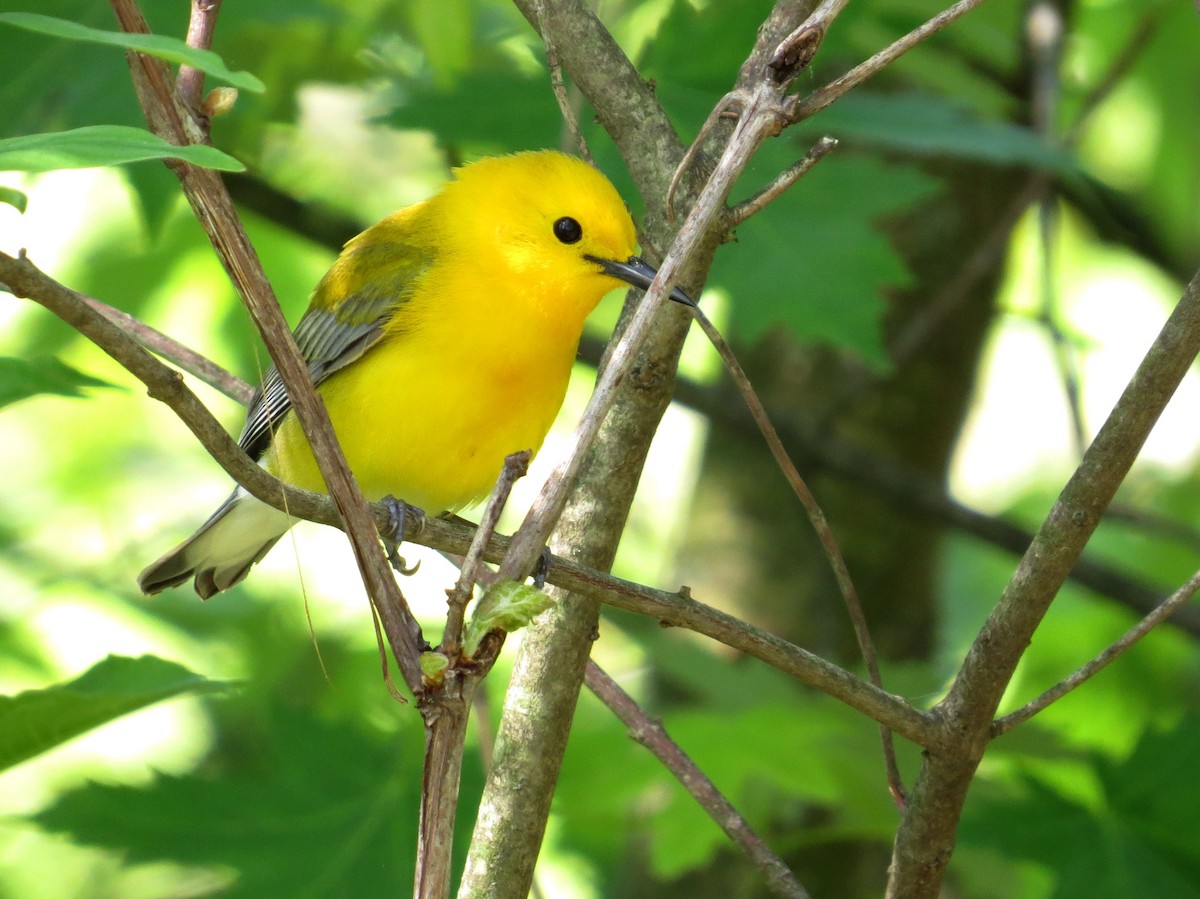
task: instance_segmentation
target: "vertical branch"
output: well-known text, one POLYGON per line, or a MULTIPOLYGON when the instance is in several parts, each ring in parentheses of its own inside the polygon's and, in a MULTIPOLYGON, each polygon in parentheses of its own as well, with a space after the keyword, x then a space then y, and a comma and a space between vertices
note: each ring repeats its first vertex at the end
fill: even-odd
POLYGON ((445 899, 450 892, 453 837, 470 705, 483 676, 467 676, 450 667, 439 690, 425 692, 417 702, 425 724, 426 739, 419 824, 417 861, 414 877, 414 899, 445 899))
POLYGON ((501 514, 508 499, 515 481, 527 473, 531 457, 529 449, 506 456, 503 468, 486 506, 469 548, 460 567, 460 576, 454 587, 449 592, 448 599, 447 620, 440 651, 453 663, 457 661, 461 646, 461 639, 466 607, 470 601, 474 587, 480 578, 484 550, 493 536, 501 514))
POLYGON ((508 455, 460 569, 460 578, 448 594, 447 621, 440 652, 449 662, 439 679, 421 697, 418 704, 427 731, 419 822, 417 864, 414 876, 415 899, 442 899, 449 895, 454 831, 467 726, 473 700, 503 641, 494 638, 480 663, 461 664, 461 638, 466 606, 481 574, 491 574, 482 565, 484 550, 492 536, 515 481, 526 474, 531 455, 528 450, 508 455))
MULTIPOLYGON (((186 40, 189 46, 199 49, 210 49, 221 0, 191 0, 191 13, 186 40)), ((183 105, 193 111, 199 108, 203 86, 204 72, 187 65, 181 65, 176 79, 176 92, 183 105)))
MULTIPOLYGON (((721 234, 725 196, 760 142, 775 131, 777 103, 783 89, 767 87, 747 112, 717 171, 701 193, 640 306, 624 315, 567 461, 559 466, 515 536, 500 570, 505 577, 522 576, 544 544, 549 529, 558 521, 554 542, 586 565, 607 568, 611 563, 649 444, 670 398, 674 370, 688 322, 680 313, 660 312, 668 287, 678 276, 706 270, 721 234), (570 489, 580 483, 568 506, 570 489)), ((598 624, 598 603, 575 596, 554 606, 522 640, 497 739, 497 763, 487 780, 459 897, 518 896, 528 892, 585 667, 598 624)), ((666 243, 661 204, 672 170, 663 165, 682 157, 682 148, 646 86, 580 0, 546 4, 539 19, 530 0, 517 0, 528 17, 553 39, 564 66, 592 103, 634 171, 658 223, 648 229, 652 239, 666 243)), ((766 59, 780 37, 798 24, 800 3, 782 0, 760 33, 753 59, 766 59)), ((747 83, 762 83, 763 66, 747 76, 747 83)))

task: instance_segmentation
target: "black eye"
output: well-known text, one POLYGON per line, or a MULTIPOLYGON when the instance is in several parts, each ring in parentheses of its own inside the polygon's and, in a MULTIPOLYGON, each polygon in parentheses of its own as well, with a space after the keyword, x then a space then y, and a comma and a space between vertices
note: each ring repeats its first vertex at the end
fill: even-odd
POLYGON ((563 217, 554 222, 553 228, 553 232, 556 238, 561 242, 565 244, 576 244, 582 237, 582 228, 578 222, 573 218, 569 217, 563 217))

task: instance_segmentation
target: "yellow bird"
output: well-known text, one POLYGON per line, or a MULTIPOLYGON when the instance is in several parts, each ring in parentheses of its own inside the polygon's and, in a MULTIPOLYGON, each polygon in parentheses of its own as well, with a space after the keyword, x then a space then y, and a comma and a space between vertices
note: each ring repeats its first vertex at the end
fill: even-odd
MULTIPOLYGON (((367 499, 377 501, 390 494, 433 514, 456 511, 487 495, 509 453, 540 447, 562 403, 585 319, 604 295, 623 284, 646 288, 656 271, 635 255, 635 227, 618 193, 604 175, 580 160, 550 150, 484 159, 460 169, 438 195, 389 216, 350 241, 318 286, 294 333, 327 408, 345 456, 367 499)), ((238 488, 192 536, 143 571, 138 580, 143 593, 152 594, 194 578, 195 591, 205 599, 240 582, 295 521, 238 488)), ((277 372, 271 367, 251 404, 239 444, 272 474, 303 489, 324 492, 325 486, 277 372)), ((677 289, 671 298, 687 305, 693 301, 677 289)))

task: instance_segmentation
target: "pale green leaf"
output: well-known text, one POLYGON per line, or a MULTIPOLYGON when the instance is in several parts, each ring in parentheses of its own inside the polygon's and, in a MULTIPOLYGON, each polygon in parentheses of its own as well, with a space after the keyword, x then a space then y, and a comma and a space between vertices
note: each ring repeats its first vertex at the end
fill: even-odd
POLYGON ((466 629, 464 640, 464 649, 468 655, 473 655, 483 638, 490 632, 496 630, 512 632, 526 625, 553 603, 550 597, 542 591, 531 586, 505 580, 491 586, 480 600, 466 629))
POLYGON ((27 204, 27 196, 22 192, 14 188, 4 186, 0 186, 0 203, 4 203, 12 206, 22 213, 26 212, 27 204))
POLYGON ((30 690, 11 697, 0 697, 0 771, 57 746, 95 727, 157 702, 189 692, 206 693, 229 689, 229 683, 209 680, 174 663, 152 656, 136 658, 109 656, 74 680, 38 690, 30 690))
POLYGON ((0 408, 30 397, 43 394, 77 397, 84 395, 84 388, 95 387, 111 387, 116 385, 93 377, 72 367, 53 357, 27 359, 11 357, 0 357, 0 408))
POLYGON ((38 172, 117 165, 148 160, 177 158, 205 168, 236 172, 244 171, 245 167, 234 158, 213 147, 201 145, 175 146, 146 130, 127 126, 111 125, 94 125, 66 131, 28 135, 0 140, 0 171, 23 171, 38 172))
POLYGON ((0 21, 27 30, 65 39, 118 47, 151 55, 173 63, 188 65, 240 89, 255 92, 263 92, 266 86, 256 77, 246 72, 231 72, 216 52, 191 47, 178 38, 153 34, 134 34, 96 29, 68 20, 26 12, 0 13, 0 21))

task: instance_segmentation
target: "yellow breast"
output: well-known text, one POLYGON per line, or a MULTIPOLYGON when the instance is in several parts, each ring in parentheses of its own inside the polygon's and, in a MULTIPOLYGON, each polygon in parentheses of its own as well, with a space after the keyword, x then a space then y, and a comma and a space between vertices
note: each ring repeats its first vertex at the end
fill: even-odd
MULTIPOLYGON (((574 325, 574 335, 552 334, 529 323, 515 328, 494 320, 486 309, 466 327, 450 328, 445 314, 389 336, 358 360, 319 386, 346 458, 368 500, 391 494, 432 514, 460 509, 489 494, 508 454, 525 449, 538 451, 562 403, 576 350, 580 325, 574 325)), ((310 490, 326 489, 294 415, 286 415, 264 460, 275 476, 310 490)))

